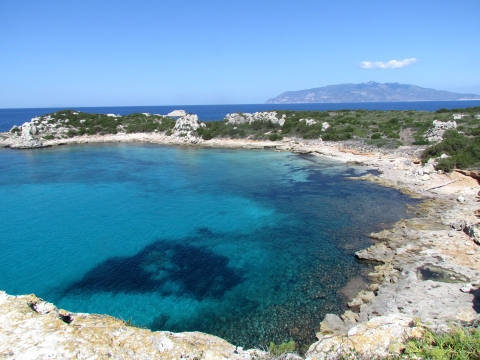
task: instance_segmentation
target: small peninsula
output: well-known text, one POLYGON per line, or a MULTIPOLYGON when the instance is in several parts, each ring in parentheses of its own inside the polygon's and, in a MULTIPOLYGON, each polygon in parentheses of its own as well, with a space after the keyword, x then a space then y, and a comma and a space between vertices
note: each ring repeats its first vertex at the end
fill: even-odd
POLYGON ((476 94, 463 94, 420 87, 414 85, 394 83, 380 83, 371 81, 365 83, 332 85, 316 88, 294 91, 286 91, 274 98, 267 100, 267 104, 319 103, 344 103, 367 102, 391 102, 414 101, 444 101, 475 100, 480 99, 480 95, 476 94))
MULTIPOLYGON (((479 203, 480 185, 480 107, 451 110, 441 109, 435 112, 411 111, 277 111, 227 114, 223 121, 203 122, 195 115, 180 111, 166 115, 142 113, 125 116, 83 113, 75 110, 63 110, 37 117, 0 135, 0 146, 16 149, 28 149, 73 144, 140 141, 159 144, 230 148, 268 149, 328 157, 350 164, 362 165, 378 172, 360 177, 351 177, 352 181, 366 181, 394 188, 424 201, 415 211, 415 218, 401 220, 388 229, 370 234, 373 246, 355 253, 358 259, 376 264, 368 275, 370 282, 369 287, 356 289, 356 295, 350 298, 343 314, 328 314, 319 326, 316 341, 301 355, 308 359, 340 358, 355 353, 359 358, 386 357, 393 355, 419 356, 418 341, 435 333, 449 332, 450 326, 457 326, 467 332, 473 331, 480 311, 480 217, 479 203)), ((271 358, 271 354, 258 350, 244 350, 213 336, 199 333, 152 332, 104 315, 78 314, 59 309, 33 295, 15 296, 0 293, 0 353, 6 357, 25 356, 40 358, 76 355, 80 357, 97 356, 131 357, 139 354, 152 358, 220 358, 243 359, 271 358)), ((299 355, 288 355, 290 359, 300 359, 299 355)))

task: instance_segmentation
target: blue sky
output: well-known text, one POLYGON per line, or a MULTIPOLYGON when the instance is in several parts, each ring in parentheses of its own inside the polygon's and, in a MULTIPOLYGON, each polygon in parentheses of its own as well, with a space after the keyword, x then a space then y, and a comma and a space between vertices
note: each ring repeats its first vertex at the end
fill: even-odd
POLYGON ((480 93, 480 0, 405 0, 401 1, 353 0, 242 1, 230 0, 165 0, 81 0, 3 0, 0 5, 0 108, 67 106, 102 106, 261 103, 284 92, 344 83, 357 83, 369 81, 404 83, 450 91, 480 93))

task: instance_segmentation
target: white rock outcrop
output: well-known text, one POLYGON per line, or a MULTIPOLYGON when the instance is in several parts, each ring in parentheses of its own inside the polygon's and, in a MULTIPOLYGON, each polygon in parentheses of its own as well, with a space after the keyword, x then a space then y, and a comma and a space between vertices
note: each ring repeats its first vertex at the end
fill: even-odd
POLYGON ((298 121, 305 121, 305 122, 307 126, 314 125, 318 122, 317 121, 313 119, 301 119, 298 121))
POLYGON ((455 121, 451 121, 443 122, 437 120, 433 120, 433 128, 431 128, 426 132, 424 136, 425 140, 432 142, 442 141, 443 139, 443 134, 444 134, 446 130, 452 130, 457 128, 457 124, 455 121))
POLYGON ((274 110, 273 112, 256 112, 252 114, 250 113, 238 113, 226 114, 225 119, 228 123, 233 124, 251 123, 257 121, 270 121, 275 124, 280 124, 278 125, 283 126, 285 122, 286 115, 284 113, 280 119, 278 119, 277 114, 274 110))
POLYGON ((42 147, 43 145, 38 139, 34 138, 34 135, 37 135, 38 131, 37 127, 35 126, 33 121, 31 122, 26 122, 22 125, 21 130, 21 135, 17 143, 11 145, 10 147, 19 149, 26 148, 31 148, 42 147))
POLYGON ((156 332, 131 326, 121 320, 105 315, 71 313, 60 309, 34 295, 11 296, 0 290, 0 353, 2 358, 7 359, 115 359, 239 359, 245 360, 266 358, 265 353, 258 350, 245 350, 217 337, 198 332, 173 333, 160 331, 156 332))
POLYGON ((323 122, 322 125, 322 131, 326 131, 330 126, 331 125, 327 122, 323 122))
POLYGON ((182 117, 187 115, 185 111, 183 110, 175 110, 167 114, 167 116, 174 117, 182 117))
POLYGON ((195 143, 200 142, 201 138, 197 136, 195 132, 200 128, 207 126, 199 120, 197 115, 193 114, 189 114, 179 118, 176 123, 172 131, 172 136, 183 139, 186 142, 195 143))

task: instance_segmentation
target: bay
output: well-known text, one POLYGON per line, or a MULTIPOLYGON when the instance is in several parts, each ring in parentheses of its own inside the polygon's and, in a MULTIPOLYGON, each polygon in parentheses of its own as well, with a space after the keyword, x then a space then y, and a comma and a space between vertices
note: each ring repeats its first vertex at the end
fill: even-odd
POLYGON ((280 342, 292 340, 304 345, 313 342, 320 322, 326 313, 339 313, 345 309, 344 287, 352 280, 363 281, 370 265, 355 260, 354 252, 371 244, 368 234, 381 226, 412 215, 409 209, 418 203, 395 190, 348 179, 366 173, 365 167, 349 166, 320 157, 262 150, 241 150, 171 147, 148 144, 100 144, 58 147, 19 151, 0 149, 0 195, 3 211, 0 220, 0 288, 11 294, 33 293, 70 311, 109 314, 153 330, 200 331, 217 335, 237 345, 247 347, 267 347, 270 341, 280 342))

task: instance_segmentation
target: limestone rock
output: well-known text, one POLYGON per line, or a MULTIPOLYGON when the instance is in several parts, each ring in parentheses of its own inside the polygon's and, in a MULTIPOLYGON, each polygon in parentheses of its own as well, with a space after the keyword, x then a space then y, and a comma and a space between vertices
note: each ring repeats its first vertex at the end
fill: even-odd
POLYGON ((362 304, 363 306, 363 301, 359 298, 355 298, 351 300, 353 301, 348 302, 347 304, 349 308, 358 309, 362 304))
POLYGON ((328 335, 326 334, 342 335, 346 335, 348 331, 348 327, 340 317, 336 315, 332 314, 327 314, 324 319, 320 324, 320 332, 316 336, 328 335))
POLYGON ((386 245, 382 243, 378 243, 364 250, 357 251, 355 254, 358 258, 366 260, 372 260, 381 262, 386 263, 392 261, 394 255, 394 251, 386 246, 386 245))
POLYGON ((326 131, 330 126, 331 125, 327 122, 323 122, 322 125, 322 131, 326 131))
POLYGON ((185 142, 196 143, 200 141, 200 139, 195 133, 199 128, 207 126, 199 120, 197 115, 190 114, 179 118, 176 123, 172 131, 172 136, 183 139, 185 142))
POLYGON ((44 145, 40 141, 36 139, 33 135, 37 135, 38 131, 37 127, 35 126, 33 122, 25 122, 21 128, 21 136, 18 143, 9 146, 12 148, 22 149, 25 148, 32 148, 41 147, 44 145))
POLYGON ((187 115, 185 111, 183 110, 175 110, 167 114, 167 116, 174 117, 183 117, 187 115))
POLYGON ((351 328, 348 332, 347 336, 338 335, 334 336, 323 335, 319 337, 319 341, 311 345, 306 355, 306 359, 310 360, 319 359, 337 359, 352 352, 350 351, 358 352, 361 358, 370 358, 385 357, 391 354, 398 354, 403 348, 403 343, 410 338, 418 338, 422 336, 424 331, 421 327, 412 326, 412 318, 404 315, 396 314, 392 315, 377 317, 351 328))
POLYGON ((451 121, 443 122, 437 120, 433 120, 433 128, 431 128, 426 132, 424 136, 425 140, 433 142, 442 141, 443 139, 443 134, 444 134, 446 130, 455 129, 457 128, 457 124, 455 121, 451 121))
POLYGON ((256 112, 252 114, 250 113, 236 113, 228 114, 224 117, 227 123, 234 124, 250 123, 257 121, 270 121, 275 124, 280 124, 278 125, 283 126, 285 122, 286 115, 284 113, 279 120, 275 111, 271 112, 256 112))
POLYGON ((81 359, 94 358, 103 359, 107 358, 120 359, 246 359, 261 359, 267 357, 264 352, 257 350, 246 350, 236 347, 217 337, 197 332, 180 333, 162 332, 153 332, 149 330, 133 327, 118 319, 104 315, 72 313, 58 309, 53 305, 33 295, 12 296, 0 291, 0 352, 2 358, 23 359, 57 359, 74 358, 81 359))
POLYGON ((341 316, 341 317, 347 325, 350 324, 356 324, 359 320, 359 315, 350 310, 346 310, 341 316))
POLYGON ((357 296, 359 298, 365 303, 371 301, 374 297, 375 299, 375 295, 373 291, 371 291, 363 290, 359 292, 357 296))
POLYGON ((305 121, 306 125, 309 126, 313 125, 317 123, 317 121, 313 119, 301 119, 298 121, 305 121))

